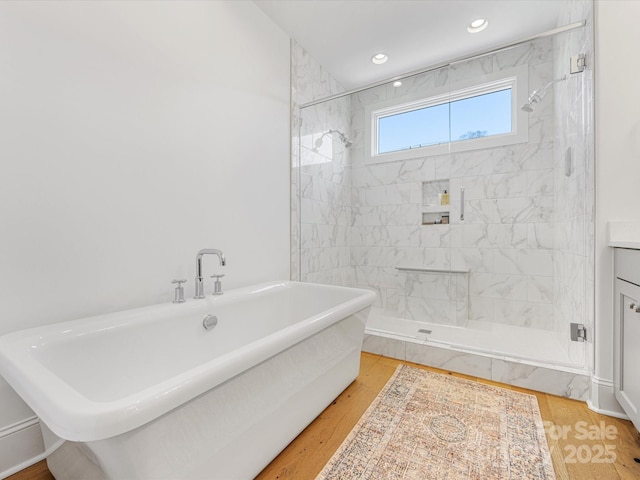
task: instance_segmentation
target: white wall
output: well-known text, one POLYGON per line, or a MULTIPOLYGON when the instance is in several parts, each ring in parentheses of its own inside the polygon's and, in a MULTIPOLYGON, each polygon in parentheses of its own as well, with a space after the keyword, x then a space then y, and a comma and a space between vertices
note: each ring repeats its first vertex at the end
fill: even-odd
POLYGON ((592 401, 595 408, 614 411, 619 408, 612 396, 612 388, 613 268, 613 251, 607 245, 607 222, 615 220, 640 221, 640 92, 637 87, 640 76, 640 64, 632 59, 637 58, 637 46, 640 42, 640 33, 635 22, 640 16, 640 1, 614 0, 602 0, 595 3, 596 73, 595 83, 596 141, 596 338, 594 397, 592 401))
MULTIPOLYGON (((252 2, 149 2, 19 2, 0 2, 0 334, 47 323, 173 300, 172 278, 187 277, 186 294, 193 295, 195 252, 204 247, 223 249, 229 265, 222 270, 214 259, 206 258, 205 273, 223 272, 225 289, 289 276, 289 38, 252 2)), ((0 379, 0 429, 28 414, 0 379)), ((212 288, 208 277, 206 291, 212 288)))

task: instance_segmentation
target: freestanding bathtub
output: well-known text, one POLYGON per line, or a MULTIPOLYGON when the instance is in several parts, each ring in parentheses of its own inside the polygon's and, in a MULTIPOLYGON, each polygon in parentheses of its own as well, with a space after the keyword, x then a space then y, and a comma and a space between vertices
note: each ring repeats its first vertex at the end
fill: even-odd
POLYGON ((0 337, 0 372, 43 421, 45 440, 59 437, 61 445, 46 459, 55 479, 190 479, 224 480, 253 478, 357 376, 366 318, 376 294, 367 290, 290 282, 275 282, 225 292, 225 296, 154 306, 29 329, 0 337), (208 330, 202 326, 205 315, 217 315, 217 326, 208 330))

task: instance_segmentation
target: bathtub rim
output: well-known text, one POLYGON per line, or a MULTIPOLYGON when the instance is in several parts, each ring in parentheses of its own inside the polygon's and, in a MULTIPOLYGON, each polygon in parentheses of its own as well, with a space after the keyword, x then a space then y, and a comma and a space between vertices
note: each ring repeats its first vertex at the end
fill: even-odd
MULTIPOLYGON (((153 314, 164 309, 178 309, 186 304, 177 305, 166 303, 36 327, 7 334, 0 337, 0 373, 41 419, 58 436, 66 440, 83 442, 105 439, 134 429, 168 412, 291 346, 347 317, 371 306, 377 296, 374 292, 364 289, 288 281, 273 281, 231 290, 225 293, 224 304, 231 303, 247 295, 260 293, 273 288, 295 288, 296 284, 308 288, 351 291, 354 297, 294 324, 179 374, 136 393, 113 401, 101 402, 88 399, 43 365, 29 352, 34 338, 57 333, 64 329, 82 326, 83 332, 96 322, 110 322, 127 315, 138 314, 153 314)), ((190 300, 187 304, 202 301, 190 300)), ((208 298, 210 304, 216 300, 208 298)))

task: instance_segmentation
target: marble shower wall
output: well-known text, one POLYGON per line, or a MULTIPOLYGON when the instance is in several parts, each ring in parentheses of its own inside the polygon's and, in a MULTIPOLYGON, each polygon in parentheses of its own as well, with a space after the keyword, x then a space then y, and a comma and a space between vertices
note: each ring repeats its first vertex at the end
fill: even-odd
POLYGON ((401 88, 385 85, 300 111, 298 105, 344 91, 340 85, 302 48, 292 41, 292 278, 315 282, 368 287, 379 293, 378 305, 390 315, 463 325, 467 319, 554 330, 565 340, 570 357, 577 363, 584 361, 585 347, 569 341, 568 322, 584 323, 593 332, 593 126, 592 117, 593 85, 591 68, 579 75, 568 75, 569 56, 586 52, 588 65, 593 61, 592 1, 586 0, 567 1, 558 25, 588 19, 586 28, 404 80, 401 88), (364 162, 365 107, 394 98, 423 94, 456 81, 527 64, 530 92, 565 74, 570 78, 556 85, 529 117, 529 143, 378 164, 364 162), (446 180, 451 194, 450 225, 420 225, 424 196, 423 182, 446 180), (397 265, 471 271, 453 274, 398 272, 397 265), (321 136, 329 130, 341 130, 354 141, 348 150, 334 135, 321 136), (465 222, 459 222, 459 187, 465 187, 465 222), (565 172, 566 150, 571 149, 572 171, 568 177, 565 172))
POLYGON ((340 285, 354 285, 354 276, 349 245, 349 228, 351 220, 351 169, 349 152, 336 134, 328 134, 329 130, 338 130, 350 136, 350 98, 346 97, 300 110, 299 105, 345 91, 326 70, 299 45, 292 40, 291 50, 292 60, 291 76, 292 93, 291 110, 292 126, 292 174, 291 211, 292 237, 291 278, 295 280, 340 285))
POLYGON ((569 355, 577 364, 585 361, 585 343, 570 342, 570 322, 586 324, 588 343, 591 348, 594 320, 593 277, 594 247, 594 142, 593 119, 593 5, 590 0, 574 0, 566 2, 559 19, 560 26, 587 19, 586 27, 567 34, 557 36, 554 40, 554 79, 567 75, 568 80, 555 84, 555 106, 554 182, 556 194, 554 204, 556 220, 554 231, 554 326, 568 350, 569 355), (587 68, 583 73, 570 74, 569 69, 570 56, 586 54, 587 68))
MULTIPOLYGON (((529 143, 378 164, 365 163, 364 135, 366 106, 390 99, 420 94, 427 98, 434 88, 522 65, 528 65, 530 91, 545 86, 554 77, 552 40, 545 39, 499 53, 452 65, 446 68, 404 80, 400 89, 388 85, 351 95, 351 122, 354 145, 351 149, 353 196, 353 219, 351 233, 352 257, 357 285, 376 289, 380 297, 380 305, 391 315, 460 325, 465 323, 458 313, 444 315, 441 304, 423 296, 412 296, 411 291, 426 291, 415 287, 415 277, 410 278, 411 289, 407 288, 407 273, 396 270, 396 266, 419 266, 436 269, 470 270, 469 274, 441 274, 441 281, 455 291, 454 285, 464 285, 468 276, 468 320, 495 322, 553 330, 554 270, 554 135, 553 94, 548 94, 542 105, 529 115, 529 143), (423 181, 448 180, 451 194, 450 225, 421 225, 423 181), (465 187, 465 222, 459 221, 460 187, 465 187)), ((435 281, 431 278, 424 277, 426 283, 435 281)))

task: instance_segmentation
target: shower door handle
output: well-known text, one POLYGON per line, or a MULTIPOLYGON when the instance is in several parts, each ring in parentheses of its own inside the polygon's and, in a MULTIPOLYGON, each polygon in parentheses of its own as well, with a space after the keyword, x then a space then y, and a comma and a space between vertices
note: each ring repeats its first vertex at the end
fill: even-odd
POLYGON ((460 221, 464 221, 464 187, 461 187, 460 190, 460 221))

